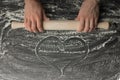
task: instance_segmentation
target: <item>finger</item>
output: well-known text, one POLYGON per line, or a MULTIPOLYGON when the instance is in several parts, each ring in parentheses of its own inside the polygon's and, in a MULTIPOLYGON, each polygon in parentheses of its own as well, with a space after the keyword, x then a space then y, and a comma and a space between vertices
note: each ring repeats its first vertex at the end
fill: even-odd
POLYGON ((34 19, 32 19, 31 22, 31 26, 32 32, 38 32, 37 29, 37 21, 34 19))
POLYGON ((80 21, 80 26, 77 28, 77 32, 81 32, 84 28, 85 24, 85 22, 83 18, 81 18, 80 21))
POLYGON ((44 9, 43 12, 43 20, 45 21, 49 21, 50 20, 46 15, 44 9))
POLYGON ((77 16, 75 19, 76 20, 80 20, 77 16))
POLYGON ((28 18, 27 21, 26 26, 27 30, 31 32, 32 31, 31 28, 31 22, 28 18))
POLYGON ((80 20, 79 14, 75 19, 76 20, 80 20))
POLYGON ((95 28, 94 29, 97 27, 98 23, 98 18, 96 18, 95 21, 95 28))
POLYGON ((42 19, 38 18, 37 19, 37 28, 39 32, 43 32, 43 23, 42 19))
POLYGON ((76 20, 80 20, 80 16, 79 13, 78 13, 75 19, 76 20))
POLYGON ((90 27, 89 32, 91 32, 94 28, 94 19, 91 19, 90 22, 90 27))
POLYGON ((88 32, 90 28, 90 21, 91 20, 87 19, 85 21, 85 27, 83 32, 88 32))
POLYGON ((25 29, 28 30, 27 25, 27 18, 24 18, 24 21, 25 29))

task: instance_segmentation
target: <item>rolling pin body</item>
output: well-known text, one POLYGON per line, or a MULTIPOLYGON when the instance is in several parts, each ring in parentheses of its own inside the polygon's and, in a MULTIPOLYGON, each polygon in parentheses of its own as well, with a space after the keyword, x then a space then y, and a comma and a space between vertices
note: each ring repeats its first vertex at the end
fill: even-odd
MULTIPOLYGON (((43 24, 43 29, 46 30, 76 30, 77 28, 80 24, 80 22, 78 21, 69 20, 63 21, 49 20, 51 21, 44 21, 43 24)), ((24 28, 25 27, 24 23, 18 22, 12 22, 11 27, 13 28, 11 29, 24 28)), ((108 29, 109 29, 109 23, 107 22, 102 22, 98 23, 98 24, 97 28, 108 29)))

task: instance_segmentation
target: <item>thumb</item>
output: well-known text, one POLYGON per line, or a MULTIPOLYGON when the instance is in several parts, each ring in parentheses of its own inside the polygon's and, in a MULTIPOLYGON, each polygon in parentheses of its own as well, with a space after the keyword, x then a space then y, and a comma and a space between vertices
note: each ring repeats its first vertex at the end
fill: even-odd
POLYGON ((80 20, 79 16, 78 16, 74 19, 76 20, 80 20))
POLYGON ((43 20, 45 21, 49 21, 50 20, 46 15, 44 9, 43 12, 43 20))

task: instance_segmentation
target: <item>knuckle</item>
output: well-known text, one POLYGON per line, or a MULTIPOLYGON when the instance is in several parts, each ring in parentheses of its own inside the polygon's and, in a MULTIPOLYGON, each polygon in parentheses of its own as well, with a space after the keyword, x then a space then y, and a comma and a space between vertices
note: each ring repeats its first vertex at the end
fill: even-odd
POLYGON ((28 17, 32 19, 34 17, 31 15, 28 17))

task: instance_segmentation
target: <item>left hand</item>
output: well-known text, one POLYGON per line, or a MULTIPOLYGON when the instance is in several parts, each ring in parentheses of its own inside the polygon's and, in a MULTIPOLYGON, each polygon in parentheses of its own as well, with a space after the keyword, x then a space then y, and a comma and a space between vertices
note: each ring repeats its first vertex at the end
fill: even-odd
POLYGON ((97 25, 99 14, 99 8, 98 1, 96 0, 84 0, 84 1, 81 6, 80 10, 76 19, 77 20, 81 21, 80 22, 80 24, 78 28, 77 27, 77 32, 91 32, 94 28, 95 30, 95 28, 97 25))

